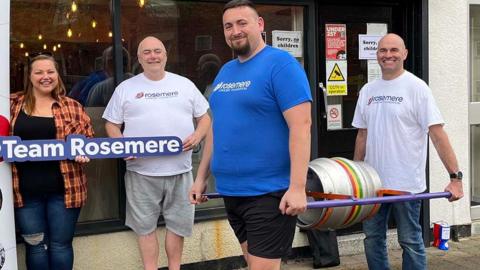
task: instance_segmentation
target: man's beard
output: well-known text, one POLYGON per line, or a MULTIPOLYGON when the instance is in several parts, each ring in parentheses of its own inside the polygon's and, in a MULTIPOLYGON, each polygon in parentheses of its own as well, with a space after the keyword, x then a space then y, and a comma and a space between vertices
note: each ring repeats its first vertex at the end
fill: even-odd
POLYGON ((232 43, 232 48, 233 52, 237 55, 242 56, 249 54, 251 49, 250 44, 247 39, 247 41, 244 45, 236 46, 235 46, 233 41, 232 43))

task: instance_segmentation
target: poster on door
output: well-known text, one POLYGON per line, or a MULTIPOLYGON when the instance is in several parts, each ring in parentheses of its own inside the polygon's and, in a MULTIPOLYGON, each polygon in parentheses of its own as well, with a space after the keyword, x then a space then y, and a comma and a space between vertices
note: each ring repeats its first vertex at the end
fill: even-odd
POLYGON ((338 61, 326 61, 326 74, 327 96, 342 96, 348 94, 347 87, 347 61, 343 60, 338 61))
MULTIPOLYGON (((367 35, 364 36, 374 37, 373 38, 374 41, 375 39, 378 47, 378 42, 380 38, 387 34, 388 30, 388 25, 383 23, 367 23, 367 35), (379 38, 377 40, 377 37, 381 37, 379 38)), ((381 69, 376 59, 376 51, 375 53, 375 57, 373 57, 373 50, 371 50, 370 49, 371 57, 367 62, 367 72, 368 82, 371 82, 377 79, 381 78, 381 69)))
POLYGON ((362 60, 376 60, 376 54, 379 40, 383 37, 380 35, 364 35, 360 34, 359 36, 358 34, 359 42, 359 59, 362 60))
POLYGON ((303 46, 302 37, 303 31, 285 31, 273 30, 272 33, 272 47, 278 48, 286 51, 290 53, 294 57, 303 57, 303 46))
POLYGON ((325 40, 326 56, 326 60, 347 60, 346 39, 346 24, 325 24, 325 40))
POLYGON ((378 60, 368 60, 367 67, 368 78, 368 82, 371 82, 377 79, 380 79, 381 77, 381 70, 380 66, 377 61, 378 60))
POLYGON ((342 105, 340 104, 335 104, 333 105, 328 105, 327 108, 328 109, 327 116, 327 129, 330 130, 338 129, 342 129, 342 105))

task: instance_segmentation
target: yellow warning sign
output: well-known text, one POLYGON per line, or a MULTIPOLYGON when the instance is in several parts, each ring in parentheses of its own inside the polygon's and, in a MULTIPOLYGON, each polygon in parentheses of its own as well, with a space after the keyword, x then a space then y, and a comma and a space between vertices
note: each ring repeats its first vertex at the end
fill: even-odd
POLYGON ((338 60, 334 61, 326 61, 326 65, 325 76, 327 78, 326 82, 327 96, 342 96, 348 94, 347 82, 348 78, 347 61, 343 60, 338 60))
POLYGON ((328 81, 332 81, 341 82, 345 81, 345 77, 344 77, 340 68, 336 62, 328 78, 328 81))

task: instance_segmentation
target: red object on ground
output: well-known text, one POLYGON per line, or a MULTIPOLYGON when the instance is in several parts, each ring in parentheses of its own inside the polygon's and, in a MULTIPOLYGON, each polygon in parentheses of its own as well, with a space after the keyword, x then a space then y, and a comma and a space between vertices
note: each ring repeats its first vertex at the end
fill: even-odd
POLYGON ((441 238, 440 233, 441 235, 441 227, 439 223, 434 223, 433 232, 434 239, 433 244, 433 246, 438 247, 440 243, 441 238))

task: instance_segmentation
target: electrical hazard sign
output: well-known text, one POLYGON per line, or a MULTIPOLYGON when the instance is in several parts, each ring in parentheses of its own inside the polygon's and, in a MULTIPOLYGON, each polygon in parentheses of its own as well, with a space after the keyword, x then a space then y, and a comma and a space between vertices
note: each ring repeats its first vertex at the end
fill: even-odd
POLYGON ((332 96, 340 96, 348 94, 347 87, 347 61, 343 60, 337 61, 326 61, 326 69, 327 87, 326 85, 327 91, 327 95, 332 96))
POLYGON ((336 62, 328 78, 328 81, 345 81, 345 77, 344 77, 340 68, 336 62))

